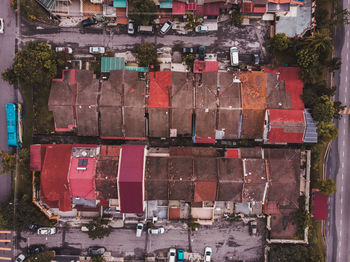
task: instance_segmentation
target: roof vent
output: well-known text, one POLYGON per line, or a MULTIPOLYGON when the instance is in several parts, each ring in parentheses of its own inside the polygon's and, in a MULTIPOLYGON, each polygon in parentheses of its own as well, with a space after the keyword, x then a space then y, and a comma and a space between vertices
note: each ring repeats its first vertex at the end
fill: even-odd
POLYGON ((87 156, 87 152, 86 151, 82 151, 82 156, 86 157, 87 156))

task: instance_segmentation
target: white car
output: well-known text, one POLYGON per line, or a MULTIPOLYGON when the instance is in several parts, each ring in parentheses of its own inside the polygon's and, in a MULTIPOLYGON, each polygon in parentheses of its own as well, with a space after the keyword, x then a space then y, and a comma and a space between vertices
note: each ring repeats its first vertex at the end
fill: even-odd
POLYGON ((132 20, 129 20, 128 25, 128 34, 134 34, 134 24, 132 20))
POLYGON ((169 251, 169 260, 167 261, 171 262, 175 262, 176 260, 176 249, 174 248, 170 248, 169 251))
POLYGON ((56 47, 55 51, 58 52, 65 52, 69 54, 72 54, 72 48, 68 47, 56 47))
POLYGON ((148 231, 149 234, 163 234, 165 232, 164 227, 155 227, 153 228, 149 228, 148 231))
POLYGON ((3 18, 0 18, 0 33, 4 33, 4 22, 3 18))
POLYGON ((142 223, 138 223, 136 229, 136 237, 141 237, 143 228, 143 224, 142 223))
POLYGON ((173 24, 174 23, 170 20, 168 20, 162 27, 160 30, 160 33, 164 35, 165 34, 172 28, 173 24))
POLYGON ((250 226, 251 224, 251 231, 252 235, 256 235, 257 233, 257 222, 255 221, 251 221, 250 226))
POLYGON ((43 228, 39 228, 37 231, 37 234, 42 235, 51 235, 56 233, 56 228, 54 227, 41 227, 43 228))
POLYGON ((205 248, 204 261, 206 262, 210 262, 211 260, 212 253, 212 249, 211 247, 207 247, 205 248))
POLYGON ((208 32, 208 26, 202 25, 200 25, 195 28, 195 32, 201 33, 205 33, 208 32))
POLYGON ((15 260, 15 262, 23 262, 25 259, 26 258, 24 254, 19 254, 15 260))
POLYGON ((89 47, 89 53, 94 54, 104 54, 105 52, 105 48, 103 47, 89 47))

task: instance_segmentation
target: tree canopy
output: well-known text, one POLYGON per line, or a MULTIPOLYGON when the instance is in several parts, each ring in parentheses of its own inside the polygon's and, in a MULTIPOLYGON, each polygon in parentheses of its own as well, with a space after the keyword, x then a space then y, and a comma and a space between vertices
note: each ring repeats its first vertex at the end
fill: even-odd
POLYGON ((325 95, 321 96, 317 104, 316 103, 312 111, 312 115, 315 121, 318 121, 329 122, 332 120, 335 113, 334 104, 329 98, 328 96, 325 95))
POLYGON ((158 64, 157 59, 157 51, 155 45, 149 42, 144 42, 144 43, 139 45, 137 51, 137 58, 139 61, 140 66, 144 66, 148 67, 151 65, 156 65, 158 64))
POLYGON ((287 37, 285 33, 279 33, 275 35, 270 39, 270 46, 274 49, 279 50, 277 51, 282 51, 286 50, 289 46, 290 45, 290 41, 288 37, 287 37))
POLYGON ((131 7, 129 10, 129 18, 133 20, 137 25, 149 25, 153 23, 153 20, 157 18, 157 7, 154 2, 153 0, 135 0, 131 1, 131 7))
POLYGON ((322 122, 318 122, 317 127, 318 139, 320 143, 327 143, 331 141, 336 138, 337 138, 338 134, 338 130, 334 125, 334 123, 330 122, 329 123, 321 121, 322 122))
POLYGON ((337 191, 336 188, 336 184, 334 180, 330 178, 329 178, 326 180, 321 179, 317 182, 319 183, 319 188, 321 192, 327 195, 329 195, 335 193, 337 191))
POLYGON ((97 217, 95 218, 87 224, 85 225, 88 229, 89 230, 88 233, 89 238, 93 239, 93 240, 97 238, 101 239, 107 236, 111 233, 111 228, 109 225, 109 220, 106 219, 101 217, 97 217))
POLYGON ((3 74, 3 80, 13 80, 15 75, 20 81, 25 82, 30 85, 40 88, 45 84, 48 85, 52 78, 56 76, 57 72, 56 54, 51 48, 48 44, 40 42, 28 42, 21 51, 16 54, 13 66, 7 70, 3 74))

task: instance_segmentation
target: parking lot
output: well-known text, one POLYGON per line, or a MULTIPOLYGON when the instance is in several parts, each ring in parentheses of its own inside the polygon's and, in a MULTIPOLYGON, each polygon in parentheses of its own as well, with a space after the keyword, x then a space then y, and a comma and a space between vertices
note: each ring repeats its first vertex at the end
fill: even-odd
MULTIPOLYGON (((257 261, 263 256, 263 240, 265 235, 264 222, 259 220, 258 227, 258 232, 256 236, 252 236, 249 232, 249 225, 242 222, 228 221, 224 221, 210 226, 203 226, 198 231, 189 233, 184 223, 173 223, 164 225, 166 233, 158 235, 148 235, 144 229, 141 237, 137 238, 133 227, 130 229, 114 229, 109 237, 104 238, 100 240, 93 240, 89 239, 87 233, 81 231, 77 228, 59 228, 57 234, 46 236, 41 236, 34 233, 24 232, 21 233, 20 249, 16 253, 26 252, 27 245, 45 244, 46 248, 55 249, 59 255, 86 255, 88 247, 93 246, 103 246, 116 257, 128 257, 134 259, 141 259, 147 254, 148 256, 153 255, 161 261, 166 258, 169 248, 183 249, 186 253, 185 258, 194 253, 198 257, 203 256, 205 247, 209 246, 213 249, 212 261, 232 261, 236 260, 251 261, 257 261)), ((193 259, 187 261, 198 261, 193 259)))

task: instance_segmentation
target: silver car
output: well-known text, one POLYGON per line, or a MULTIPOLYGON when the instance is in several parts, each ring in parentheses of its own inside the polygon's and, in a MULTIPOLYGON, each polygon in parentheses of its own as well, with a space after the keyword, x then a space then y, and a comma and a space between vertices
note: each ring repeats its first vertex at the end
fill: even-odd
POLYGON ((130 35, 134 34, 134 24, 132 20, 129 20, 128 25, 128 34, 132 34, 130 35))
POLYGON ((4 33, 4 22, 3 18, 0 18, 0 33, 4 33))
POLYGON ((165 232, 164 227, 155 227, 153 228, 149 228, 148 231, 149 234, 163 234, 165 232))
POLYGON ((37 231, 37 234, 40 235, 52 235, 56 233, 56 228, 54 227, 41 227, 43 228, 39 228, 37 231))
POLYGON ((89 47, 89 53, 94 54, 104 54, 105 52, 105 48, 103 47, 89 47))

